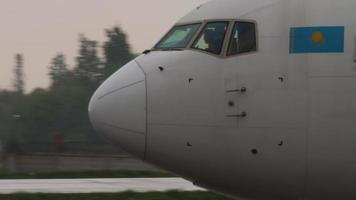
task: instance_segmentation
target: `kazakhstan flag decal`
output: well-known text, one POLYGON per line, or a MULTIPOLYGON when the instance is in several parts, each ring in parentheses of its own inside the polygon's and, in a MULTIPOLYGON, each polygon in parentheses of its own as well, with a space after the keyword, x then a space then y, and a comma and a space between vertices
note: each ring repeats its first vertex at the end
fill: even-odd
POLYGON ((294 27, 290 29, 290 53, 294 54, 309 53, 344 53, 344 40, 345 28, 342 26, 331 26, 329 27, 294 27))

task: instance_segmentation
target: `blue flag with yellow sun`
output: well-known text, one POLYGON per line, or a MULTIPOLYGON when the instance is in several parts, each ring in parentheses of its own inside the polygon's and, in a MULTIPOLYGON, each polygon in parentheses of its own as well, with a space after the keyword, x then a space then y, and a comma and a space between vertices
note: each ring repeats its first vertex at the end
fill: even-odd
POLYGON ((296 54, 305 53, 344 53, 344 40, 345 28, 342 26, 329 26, 327 27, 294 27, 290 29, 290 53, 296 54))

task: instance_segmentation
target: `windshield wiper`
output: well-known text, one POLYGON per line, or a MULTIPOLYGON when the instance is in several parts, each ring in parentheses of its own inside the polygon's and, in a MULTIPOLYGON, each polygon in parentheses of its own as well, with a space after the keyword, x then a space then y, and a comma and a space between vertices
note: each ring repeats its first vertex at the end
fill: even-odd
POLYGON ((149 54, 152 50, 153 49, 148 49, 146 50, 145 50, 141 53, 145 54, 149 54))
POLYGON ((183 51, 186 49, 178 48, 158 48, 156 49, 148 49, 142 52, 144 54, 148 54, 153 51, 183 51))
POLYGON ((182 51, 185 49, 179 48, 161 48, 163 49, 158 49, 156 50, 167 51, 182 51))

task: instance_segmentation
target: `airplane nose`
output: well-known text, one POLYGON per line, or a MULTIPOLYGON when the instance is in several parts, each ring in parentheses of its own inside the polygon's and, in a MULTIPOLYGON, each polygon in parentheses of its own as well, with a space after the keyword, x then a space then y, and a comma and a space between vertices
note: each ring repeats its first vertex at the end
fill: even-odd
POLYGON ((97 131, 105 136, 116 145, 118 145, 130 153, 139 157, 144 158, 145 152, 146 130, 146 86, 145 75, 144 73, 135 61, 131 61, 115 73, 99 87, 92 97, 89 104, 89 115, 92 124, 97 131))

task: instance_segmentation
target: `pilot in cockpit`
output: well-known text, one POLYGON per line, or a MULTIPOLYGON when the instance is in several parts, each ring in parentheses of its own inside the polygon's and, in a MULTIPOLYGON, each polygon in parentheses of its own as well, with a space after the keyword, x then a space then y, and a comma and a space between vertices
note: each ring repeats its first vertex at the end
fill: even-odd
POLYGON ((219 54, 221 50, 221 47, 223 42, 223 38, 222 34, 220 34, 217 30, 207 29, 204 33, 204 39, 209 48, 205 49, 210 52, 215 54, 219 54))

